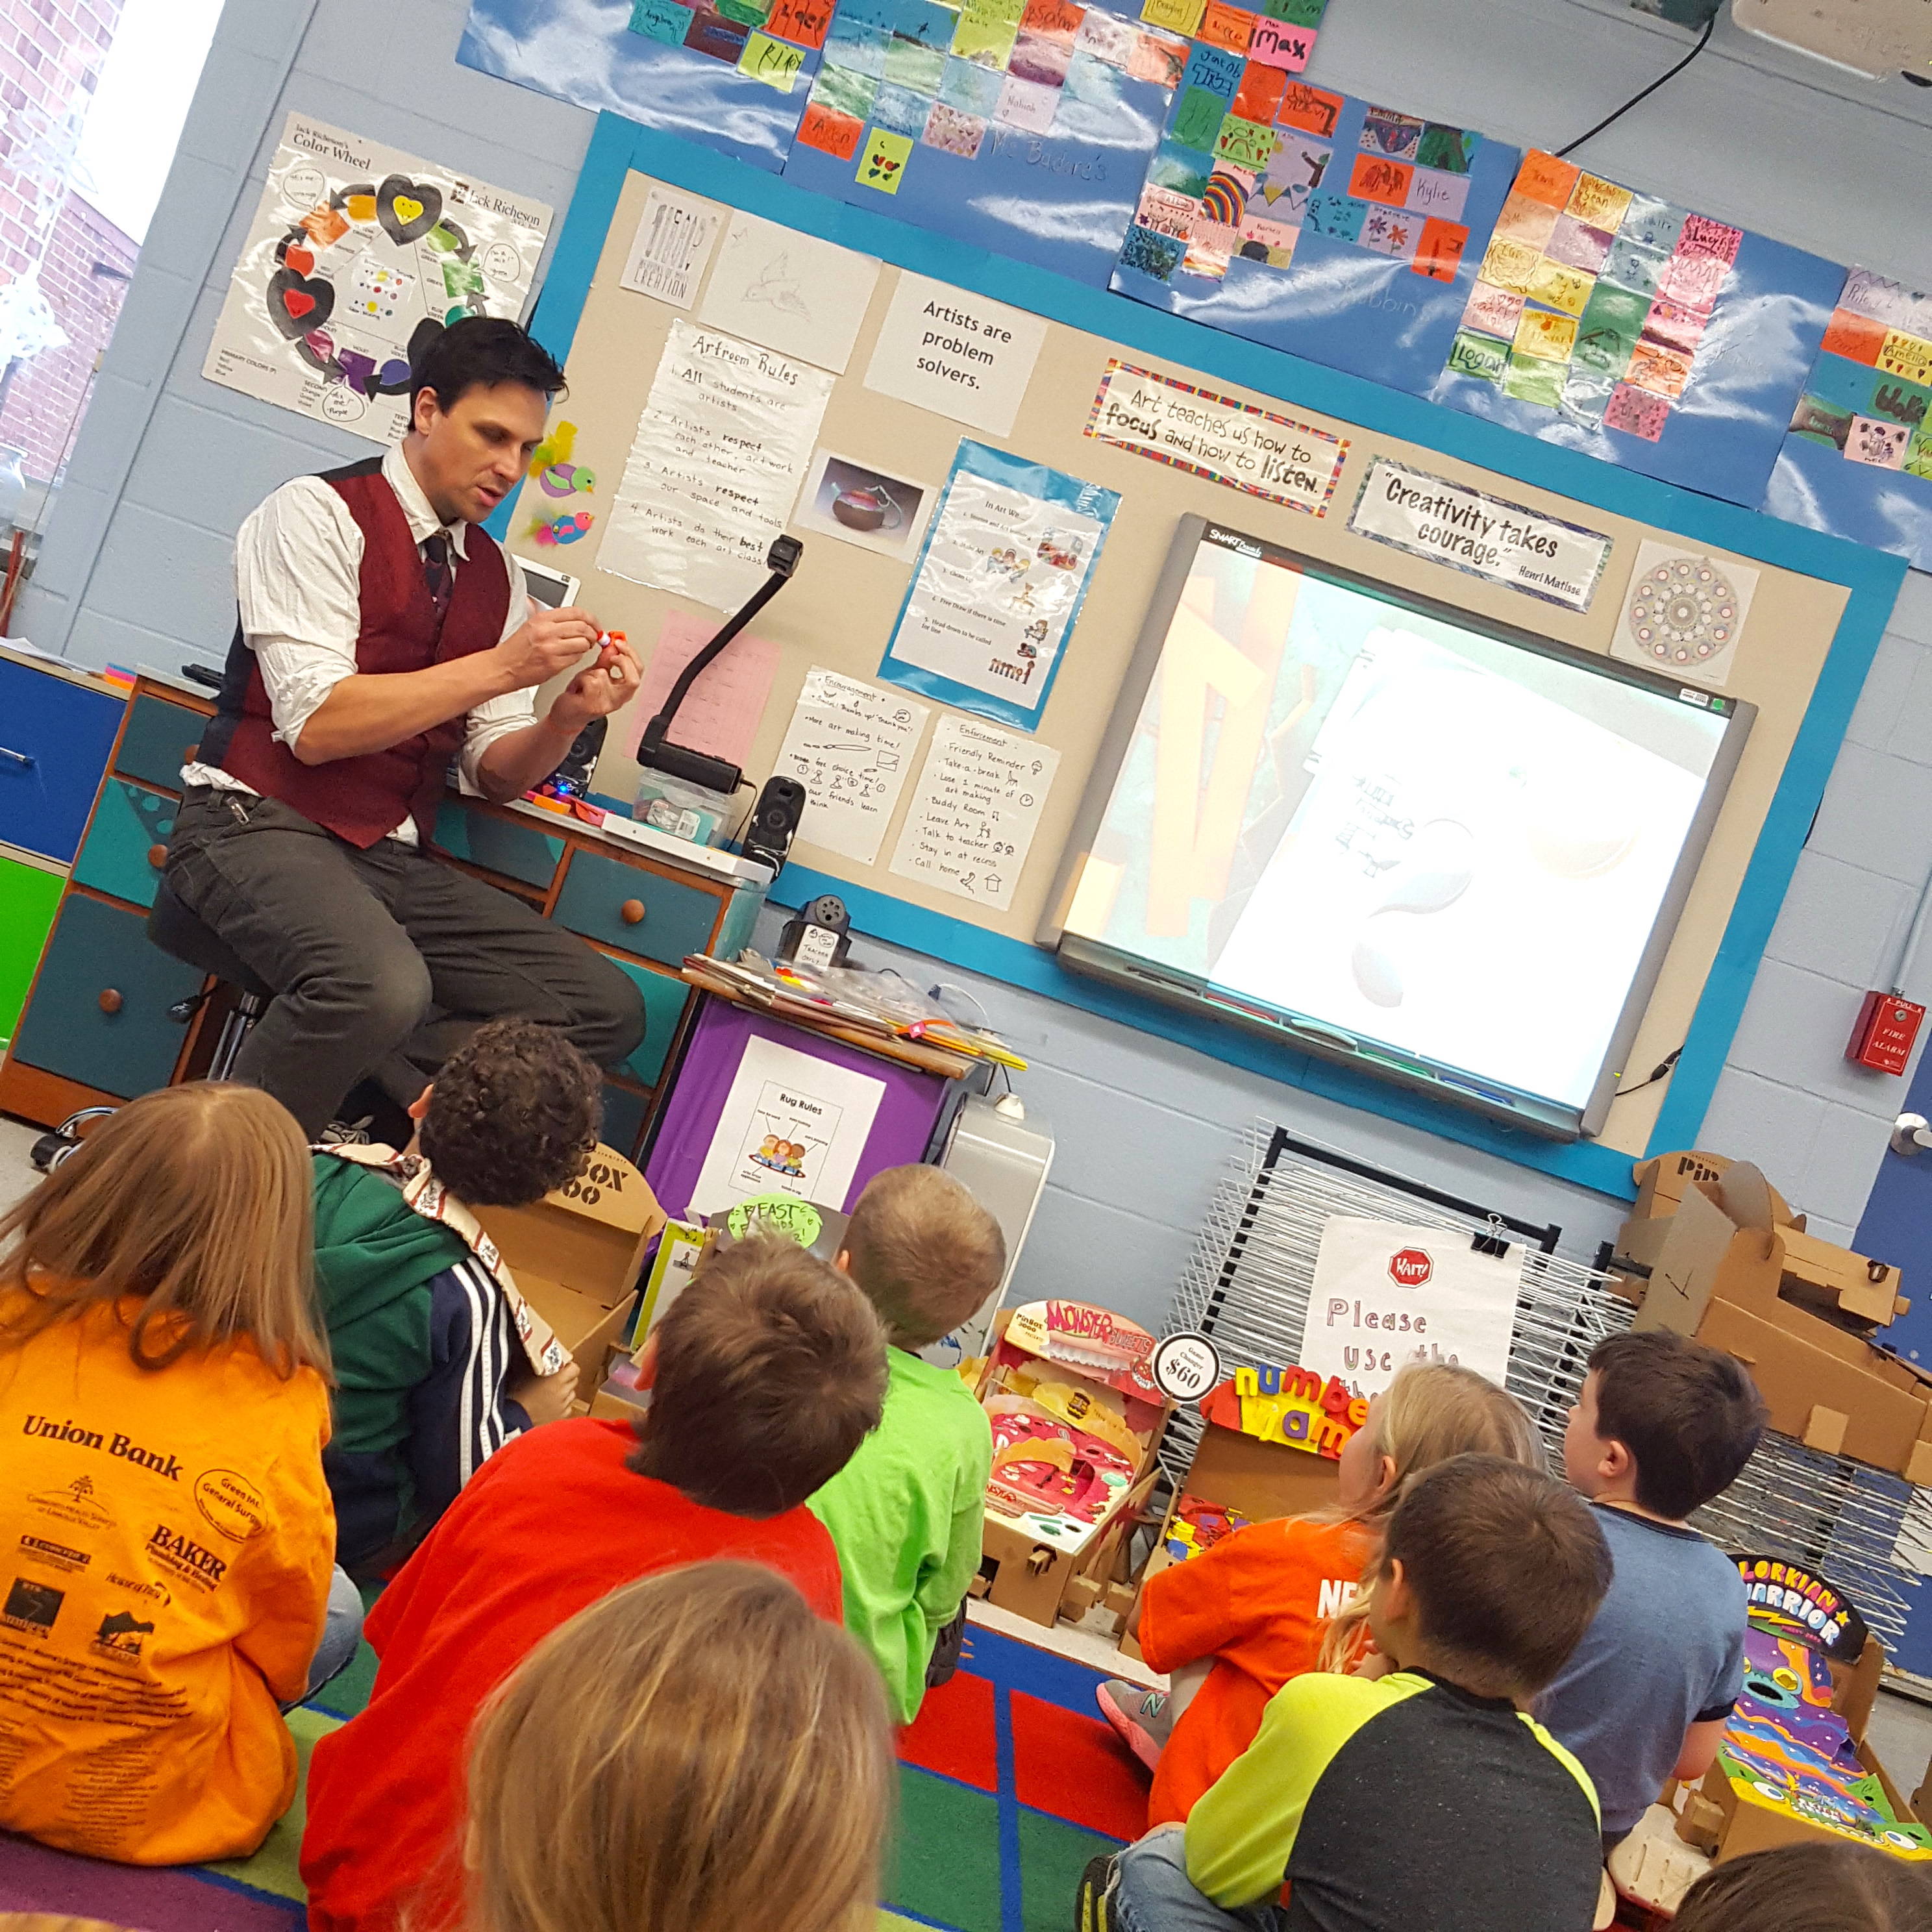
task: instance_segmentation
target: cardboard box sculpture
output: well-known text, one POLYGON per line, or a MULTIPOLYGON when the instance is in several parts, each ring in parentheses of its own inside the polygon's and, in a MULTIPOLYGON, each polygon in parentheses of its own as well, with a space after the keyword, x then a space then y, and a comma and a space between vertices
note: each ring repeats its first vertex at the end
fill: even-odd
POLYGON ((1660 1210, 1627 1220, 1617 1244, 1626 1292, 1640 1302, 1634 1328, 1671 1328, 1733 1354, 1748 1367, 1770 1411, 1772 1427, 1821 1452, 1850 1457, 1923 1484, 1932 1484, 1932 1377, 1876 1346, 1887 1325, 1910 1305, 1898 1294, 1899 1270, 1809 1235, 1754 1166, 1687 1154, 1640 1165, 1640 1202, 1660 1210))
POLYGON ((530 1207, 483 1208, 476 1216, 512 1271, 522 1294, 578 1364, 580 1398, 588 1400, 603 1382, 608 1356, 627 1336, 644 1255, 666 1219, 640 1171, 623 1156, 599 1144, 580 1174, 530 1207))
POLYGON ((1154 1338, 1134 1324, 1085 1304, 1046 1300, 1000 1313, 978 1392, 994 1430, 994 1456, 983 1526, 982 1563, 973 1593, 1037 1623, 1051 1626, 1066 1608, 1077 1614, 1090 1607, 1106 1579, 1121 1538, 1136 1518, 1157 1476, 1154 1456, 1169 1412, 1147 1367, 1154 1338))

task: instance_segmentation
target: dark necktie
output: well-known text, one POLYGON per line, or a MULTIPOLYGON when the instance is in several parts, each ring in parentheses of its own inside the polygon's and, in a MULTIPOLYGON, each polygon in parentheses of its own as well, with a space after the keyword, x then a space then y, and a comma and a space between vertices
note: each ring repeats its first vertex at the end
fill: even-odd
POLYGON ((454 572, 448 538, 442 530, 438 530, 425 539, 422 546, 424 584, 433 602, 439 624, 446 613, 453 592, 454 572))

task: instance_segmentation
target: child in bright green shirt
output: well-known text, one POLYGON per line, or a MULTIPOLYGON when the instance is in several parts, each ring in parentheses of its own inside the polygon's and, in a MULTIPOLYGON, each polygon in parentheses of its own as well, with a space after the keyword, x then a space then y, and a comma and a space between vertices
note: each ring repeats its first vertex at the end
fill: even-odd
POLYGON ((872 1302, 888 1329, 889 1384, 882 1420, 844 1468, 809 1500, 839 1552, 847 1629, 878 1660, 897 1719, 909 1724, 920 1709, 936 1636, 957 1616, 980 1560, 982 1512, 992 1449, 987 1418, 957 1373, 931 1365, 912 1352, 943 1337, 976 1311, 999 1287, 1005 1270, 1004 1241, 998 1224, 957 1180, 934 1167, 915 1164, 881 1172, 865 1188, 852 1214, 838 1262, 872 1302))

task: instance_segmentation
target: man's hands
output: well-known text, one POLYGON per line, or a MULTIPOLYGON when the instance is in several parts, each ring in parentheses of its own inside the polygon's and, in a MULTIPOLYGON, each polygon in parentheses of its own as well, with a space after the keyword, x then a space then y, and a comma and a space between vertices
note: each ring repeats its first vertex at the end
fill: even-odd
POLYGON ((568 1414, 574 1398, 579 1376, 578 1366, 574 1360, 567 1360, 562 1368, 548 1376, 539 1377, 527 1370, 510 1380, 504 1389, 507 1398, 518 1403, 528 1414, 533 1425, 561 1420, 568 1414))
POLYGON ((595 619, 572 606, 554 610, 535 605, 524 624, 494 648, 508 692, 543 684, 581 660, 586 652, 597 649, 601 633, 595 619))
POLYGON ((568 726, 573 736, 593 719, 611 715, 637 694, 641 686, 641 670, 626 641, 613 638, 602 645, 596 663, 580 671, 553 701, 550 714, 554 721, 568 726))

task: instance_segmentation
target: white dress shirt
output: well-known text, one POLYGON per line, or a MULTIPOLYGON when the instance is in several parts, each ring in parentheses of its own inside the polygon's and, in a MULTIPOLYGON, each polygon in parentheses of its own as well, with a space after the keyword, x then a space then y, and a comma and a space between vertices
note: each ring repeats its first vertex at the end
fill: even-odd
MULTIPOLYGON (((340 495, 320 476, 296 478, 274 491, 241 525, 236 545, 236 594, 242 634, 256 657, 271 709, 274 737, 294 748, 304 727, 337 683, 358 671, 355 650, 361 628, 359 574, 364 537, 340 495)), ((534 722, 533 686, 484 702, 470 711, 457 766, 460 790, 478 793, 478 761, 496 740, 534 722)), ((385 454, 381 472, 398 498, 418 549, 441 530, 449 538, 453 568, 463 568, 467 526, 442 526, 398 445, 385 454)), ((510 592, 502 636, 506 638, 527 621, 530 602, 518 560, 504 550, 510 592)), ((182 769, 182 783, 253 794, 253 788, 220 768, 192 763, 182 769)), ((406 818, 386 836, 406 845, 418 843, 414 821, 406 818)))

